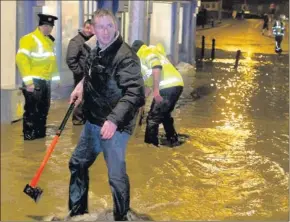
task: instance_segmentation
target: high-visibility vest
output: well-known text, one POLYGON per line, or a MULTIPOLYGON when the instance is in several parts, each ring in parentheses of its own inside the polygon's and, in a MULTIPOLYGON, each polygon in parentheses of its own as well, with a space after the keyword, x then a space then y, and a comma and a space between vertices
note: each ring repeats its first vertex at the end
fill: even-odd
POLYGON ((28 85, 33 83, 33 78, 37 79, 50 80, 55 80, 59 81, 60 79, 58 71, 57 64, 56 55, 54 47, 54 43, 48 36, 44 36, 37 27, 36 30, 24 36, 20 39, 18 51, 16 55, 16 63, 24 83, 28 85))
POLYGON ((167 58, 164 51, 164 47, 161 45, 163 47, 157 46, 159 47, 153 46, 148 46, 144 45, 138 50, 137 54, 140 59, 141 65, 141 70, 143 77, 144 82, 147 87, 152 87, 153 83, 152 68, 157 67, 162 67, 159 85, 159 89, 163 89, 172 87, 177 86, 184 86, 184 83, 181 75, 171 63, 167 58))
POLYGON ((273 30, 273 34, 276 36, 284 36, 284 31, 285 29, 283 23, 279 21, 275 21, 274 25, 272 29, 273 30))

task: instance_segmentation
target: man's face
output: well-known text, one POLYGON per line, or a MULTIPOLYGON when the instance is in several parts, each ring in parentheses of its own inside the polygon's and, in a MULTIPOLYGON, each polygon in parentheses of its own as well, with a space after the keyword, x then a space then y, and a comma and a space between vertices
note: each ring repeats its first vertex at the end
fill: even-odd
POLYGON ((47 24, 43 25, 42 26, 41 25, 42 29, 44 35, 48 35, 51 34, 52 30, 53 30, 53 26, 49 25, 45 25, 47 24))
POLYGON ((84 27, 83 28, 83 33, 87 36, 89 36, 93 34, 91 27, 91 25, 87 23, 87 25, 86 23, 84 27))
POLYGON ((113 40, 117 31, 117 26, 111 16, 104 16, 100 17, 95 17, 93 28, 94 28, 94 32, 97 38, 97 39, 101 45, 106 46, 110 44, 113 40))

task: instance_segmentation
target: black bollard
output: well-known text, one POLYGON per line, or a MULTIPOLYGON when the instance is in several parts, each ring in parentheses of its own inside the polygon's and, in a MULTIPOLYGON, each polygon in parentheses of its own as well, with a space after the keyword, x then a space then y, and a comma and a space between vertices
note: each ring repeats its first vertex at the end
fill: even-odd
POLYGON ((205 36, 202 36, 202 42, 201 55, 201 61, 204 57, 205 43, 205 36))
POLYGON ((213 61, 215 58, 215 39, 212 39, 212 45, 211 58, 213 61))
POLYGON ((238 50, 236 55, 236 59, 234 68, 237 69, 238 67, 238 65, 241 53, 241 50, 238 50))

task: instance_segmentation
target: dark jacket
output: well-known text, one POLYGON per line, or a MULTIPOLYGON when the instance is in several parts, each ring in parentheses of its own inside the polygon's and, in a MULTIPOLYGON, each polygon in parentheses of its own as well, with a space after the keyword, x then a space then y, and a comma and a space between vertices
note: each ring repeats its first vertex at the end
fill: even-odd
POLYGON ((265 15, 263 16, 264 24, 268 24, 269 20, 269 19, 268 15, 265 15))
POLYGON ((74 77, 74 79, 78 79, 78 80, 83 78, 84 66, 84 61, 80 60, 80 57, 83 44, 93 36, 86 36, 81 32, 79 32, 75 37, 71 39, 68 45, 66 58, 66 62, 69 68, 73 73, 74 77))
POLYGON ((82 45, 79 59, 79 63, 84 65, 83 66, 83 67, 85 66, 86 58, 89 56, 91 49, 95 48, 97 44, 97 40, 95 35, 94 35, 82 45))
POLYGON ((116 124, 118 131, 124 131, 132 135, 136 120, 136 115, 139 108, 145 104, 145 100, 144 83, 141 72, 141 68, 139 58, 127 44, 123 42, 122 37, 118 35, 112 44, 102 51, 98 46, 92 49, 86 61, 84 85, 84 96, 83 94, 84 103, 83 108, 86 119, 90 122, 99 126, 102 126, 105 121, 109 120, 116 124))

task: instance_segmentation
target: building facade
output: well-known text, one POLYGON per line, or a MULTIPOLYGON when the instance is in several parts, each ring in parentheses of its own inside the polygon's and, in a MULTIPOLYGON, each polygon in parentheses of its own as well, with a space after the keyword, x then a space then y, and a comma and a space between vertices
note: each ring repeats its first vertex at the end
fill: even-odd
POLYGON ((61 1, 47 0, 43 1, 39 0, 14 1, 1 1, 1 88, 1 92, 4 91, 3 95, 7 94, 7 98, 1 98, 1 103, 6 103, 11 100, 10 95, 13 91, 17 91, 22 82, 15 63, 15 58, 18 48, 19 39, 23 36, 34 30, 38 24, 38 13, 52 14, 58 17, 54 28, 52 34, 55 38, 57 59, 58 63, 61 81, 61 94, 58 89, 55 93, 52 85, 52 96, 54 99, 66 97, 71 91, 73 84, 73 76, 66 64, 65 60, 68 43, 78 32, 86 19, 91 18, 92 13, 98 8, 107 8, 112 10, 118 19, 121 34, 126 42, 130 44, 136 39, 140 39, 149 44, 155 44, 159 42, 164 44, 167 53, 175 64, 182 60, 191 63, 195 63, 195 26, 196 14, 200 5, 200 0, 178 1, 145 1, 97 0, 61 1), (179 57, 180 51, 184 56, 179 57))

